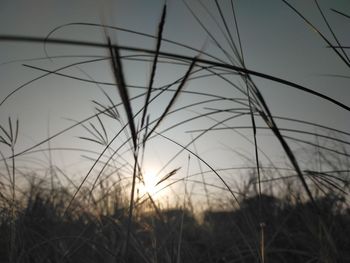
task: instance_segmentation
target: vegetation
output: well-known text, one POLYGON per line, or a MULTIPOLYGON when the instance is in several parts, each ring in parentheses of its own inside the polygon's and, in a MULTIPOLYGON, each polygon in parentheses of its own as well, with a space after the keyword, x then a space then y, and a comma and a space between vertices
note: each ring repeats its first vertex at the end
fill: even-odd
MULTIPOLYGON (((247 68, 234 1, 224 3, 214 0, 215 14, 201 4, 223 35, 224 43, 220 42, 202 21, 200 16, 184 1, 188 9, 224 57, 164 38, 167 9, 164 5, 156 36, 117 27, 87 23, 71 23, 54 28, 46 37, 2 35, 0 40, 43 44, 47 57, 28 59, 23 66, 43 74, 19 86, 0 101, 1 108, 16 94, 31 84, 51 76, 95 86, 101 90, 104 99, 92 99, 94 113, 84 119, 68 120, 73 123, 37 143, 25 147, 19 146, 21 121, 12 117, 0 124, 1 161, 0 200, 0 262, 7 262, 276 262, 348 262, 350 258, 350 211, 348 203, 349 183, 349 132, 322 124, 302 119, 276 115, 260 90, 261 80, 285 86, 348 112, 350 107, 330 96, 288 80, 247 68), (87 171, 78 179, 71 173, 55 165, 54 151, 64 152, 77 151, 90 163, 87 171), (72 26, 98 28, 105 31, 105 40, 99 42, 53 38, 54 33, 72 26), (50 44, 56 44, 60 47, 69 46, 105 51, 104 55, 78 56, 72 55, 50 56, 46 48, 50 44), (136 38, 155 41, 155 48, 123 46, 112 40, 110 31, 130 34, 136 38), (146 85, 129 84, 128 67, 133 64, 150 66, 150 73, 146 85), (150 148, 162 148, 162 167, 150 182, 147 173, 150 148), (92 148, 52 147, 53 140, 68 135, 73 130, 77 131, 79 142, 92 148), (98 81, 81 67, 95 65, 99 63, 109 66, 111 81, 98 81), (32 62, 55 60, 67 57, 70 62, 56 69, 44 66, 34 66, 32 62), (247 154, 231 143, 232 134, 237 135, 251 147, 253 154, 247 154), (214 80, 219 90, 197 89, 195 84, 203 84, 214 80), (285 159, 283 164, 271 157, 270 148, 278 149, 285 159), (219 162, 231 156, 244 161, 228 166, 219 162), (180 53, 162 50, 165 43, 186 51, 180 53), (209 134, 225 141, 216 155, 217 144, 209 134), (37 154, 47 157, 47 163, 42 164, 37 154), (170 70, 175 77, 168 77, 166 70, 170 70), (263 140, 262 131, 271 138, 263 140), (82 75, 75 74, 74 69, 79 69, 82 75)), ((347 68, 350 64, 345 47, 341 44, 319 3, 315 0, 315 11, 320 14, 331 39, 291 4, 283 0, 285 6, 315 31, 347 68)), ((344 12, 330 10, 345 19, 350 19, 344 12)))
MULTIPOLYGON (((287 196, 279 198, 268 195, 245 197, 240 200, 241 208, 233 211, 206 211, 201 218, 196 218, 192 212, 179 208, 163 210, 156 214, 143 211, 134 211, 138 215, 133 217, 133 232, 131 236, 128 262, 256 262, 260 259, 257 248, 259 216, 259 203, 263 204, 265 228, 265 257, 267 262, 347 262, 350 257, 348 248, 350 244, 349 233, 350 212, 344 198, 331 194, 315 197, 315 201, 322 212, 322 217, 313 212, 312 203, 302 201, 296 190, 294 198, 287 196)), ((125 259, 122 252, 126 245, 127 227, 129 223, 128 214, 124 206, 117 202, 119 194, 117 188, 111 194, 113 202, 108 208, 103 206, 103 200, 97 207, 95 213, 87 211, 88 207, 84 204, 75 203, 77 210, 64 214, 64 209, 71 196, 66 189, 57 189, 48 192, 46 185, 33 185, 22 209, 18 213, 16 220, 16 253, 18 262, 121 262, 125 259)), ((9 249, 11 213, 3 208, 1 220, 1 262, 7 262, 9 249)))

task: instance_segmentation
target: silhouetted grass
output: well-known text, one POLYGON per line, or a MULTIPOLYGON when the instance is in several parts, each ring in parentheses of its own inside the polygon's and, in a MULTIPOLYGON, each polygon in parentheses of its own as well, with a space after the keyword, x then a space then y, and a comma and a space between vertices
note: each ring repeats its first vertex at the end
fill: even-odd
MULTIPOLYGON (((229 261, 256 262, 256 235, 252 229, 252 224, 257 226, 259 219, 259 204, 262 200, 263 219, 266 223, 265 235, 266 239, 265 253, 267 262, 305 262, 309 260, 347 262, 350 257, 348 249, 349 243, 349 226, 350 216, 345 199, 331 193, 323 196, 315 197, 315 201, 325 217, 327 230, 335 238, 334 247, 330 247, 326 236, 319 235, 320 219, 311 209, 313 203, 301 201, 297 186, 294 190, 296 195, 292 198, 287 194, 279 198, 266 194, 259 197, 245 193, 249 196, 240 198, 241 209, 220 211, 211 210, 205 211, 200 222, 190 211, 180 208, 166 209, 157 214, 142 212, 132 219, 134 231, 130 238, 130 246, 129 262, 152 262, 156 260, 164 262, 181 260, 183 262, 208 262, 229 261)), ((108 209, 104 203, 105 197, 99 201, 101 209, 97 214, 85 211, 86 204, 75 203, 76 210, 64 214, 64 208, 71 195, 67 189, 56 189, 54 193, 48 191, 45 185, 32 185, 30 193, 23 202, 22 208, 17 211, 16 226, 17 241, 16 245, 17 261, 22 262, 44 261, 59 262, 63 260, 70 262, 122 261, 123 250, 126 240, 126 228, 129 221, 126 208, 114 198, 108 209)), ((0 240, 2 251, 0 255, 2 261, 7 262, 10 230, 11 215, 2 212, 0 226, 2 233, 0 240)), ((118 196, 117 186, 114 193, 118 196)))
MULTIPOLYGON (((95 113, 59 131, 24 149, 16 150, 20 119, 14 125, 10 117, 7 126, 0 124, 0 143, 9 149, 0 151, 2 164, 0 190, 0 261, 9 262, 241 262, 344 262, 350 261, 350 240, 348 195, 349 191, 349 132, 322 124, 274 114, 253 77, 271 81, 326 101, 348 112, 350 107, 331 97, 289 80, 246 68, 239 26, 234 2, 230 1, 229 18, 220 1, 215 0, 215 10, 211 10, 201 3, 206 12, 214 22, 227 43, 221 43, 189 3, 184 2, 195 19, 225 58, 221 59, 208 52, 163 37, 166 23, 166 6, 164 6, 156 36, 119 27, 89 23, 72 23, 59 26, 43 37, 2 35, 0 41, 9 41, 43 44, 48 60, 59 58, 49 56, 46 49, 47 44, 98 48, 107 51, 107 56, 86 56, 84 61, 74 62, 54 70, 29 64, 42 58, 28 60, 23 66, 44 73, 19 86, 1 100, 0 107, 17 93, 31 84, 50 75, 96 85, 103 92, 105 103, 92 98, 95 113), (243 150, 230 149, 231 143, 224 145, 245 162, 241 167, 219 167, 197 148, 211 143, 201 139, 208 134, 220 135, 223 130, 238 134, 252 146, 255 154, 247 156, 243 150), (53 38, 53 34, 70 26, 94 27, 124 32, 155 40, 155 49, 119 45, 111 42, 109 34, 105 33, 106 41, 84 41, 53 38), (157 140, 166 147, 164 141, 176 147, 177 151, 167 158, 157 174, 157 192, 138 194, 146 183, 144 172, 147 149, 157 140), (57 150, 79 150, 92 164, 78 183, 72 179, 72 175, 51 164, 51 153, 57 150), (61 71, 84 65, 89 65, 102 61, 108 61, 114 82, 100 82, 85 72, 85 77, 66 74, 61 71), (101 148, 95 150, 69 148, 52 148, 49 142, 80 126, 79 139, 101 148), (124 66, 127 61, 150 64, 151 70, 147 84, 139 86, 128 84, 128 73, 124 66), (281 153, 288 158, 284 168, 268 155, 262 146, 263 138, 258 136, 259 131, 268 131, 281 148, 281 153), (35 153, 49 154, 49 164, 44 173, 49 178, 36 181, 41 175, 39 171, 18 165, 21 159, 35 153), (311 161, 318 157, 319 168, 303 163, 290 142, 300 143, 303 150, 315 149, 316 154, 307 156, 311 161), (166 84, 159 87, 155 80, 163 78, 160 67, 181 67, 181 76, 173 80, 165 80, 166 84), (186 90, 195 80, 216 79, 218 87, 213 92, 198 90, 186 90), (179 201, 170 204, 161 203, 155 197, 182 182, 185 193, 183 197, 175 191, 167 193, 179 201), (163 42, 196 52, 195 56, 162 51, 163 42), (202 186, 201 198, 207 206, 201 209, 194 209, 196 193, 193 187, 202 186), (172 167, 178 157, 188 155, 186 172, 172 167), (179 130, 191 133, 191 139, 186 142, 171 132, 179 130), (221 95, 220 82, 230 86, 233 96, 221 95), (114 86, 118 98, 116 102, 103 86, 114 86), (167 100, 155 112, 150 109, 161 99, 167 100), (198 161, 198 171, 190 172, 191 160, 198 161), (203 126, 194 128, 198 121, 209 121, 203 126), (118 129, 112 130, 107 125, 111 120, 118 129), (197 99, 183 102, 179 98, 188 99, 195 95, 197 99), (138 98, 142 100, 141 106, 136 107, 138 98), (48 142, 48 149, 39 148, 48 142), (141 91, 133 96, 132 89, 141 91), (69 183, 63 183, 58 173, 69 183), (177 119, 179 112, 185 117, 177 119), (270 165, 262 163, 264 157, 270 165), (202 180, 195 180, 199 174, 202 180), (299 126, 291 128, 291 123, 299 126)), ((315 6, 333 39, 329 39, 289 2, 282 1, 314 30, 346 65, 350 65, 345 46, 340 42, 319 3, 315 0, 315 6)), ((333 10, 336 14, 348 17, 345 13, 333 10)))

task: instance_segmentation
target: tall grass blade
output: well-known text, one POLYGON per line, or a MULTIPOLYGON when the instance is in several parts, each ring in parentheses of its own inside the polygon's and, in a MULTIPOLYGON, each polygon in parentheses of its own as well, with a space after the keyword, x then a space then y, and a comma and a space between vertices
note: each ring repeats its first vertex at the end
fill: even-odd
POLYGON ((332 8, 329 10, 333 10, 332 11, 341 15, 345 17, 350 19, 350 15, 344 13, 340 11, 336 10, 332 8))
MULTIPOLYGON (((204 190, 206 197, 206 198, 208 209, 211 209, 210 199, 209 196, 209 192, 207 186, 207 182, 206 182, 203 170, 202 163, 197 159, 199 169, 201 176, 202 181, 201 183, 203 184, 204 190)), ((193 145, 194 153, 197 155, 199 155, 196 145, 195 141, 192 135, 191 136, 191 140, 193 141, 193 145)))
POLYGON ((206 5, 200 1, 199 2, 199 3, 206 12, 211 18, 217 26, 220 32, 221 32, 232 51, 237 56, 235 49, 235 48, 226 34, 224 30, 217 20, 214 15, 206 5))
POLYGON ((233 46, 233 50, 239 62, 240 61, 241 63, 242 59, 240 56, 232 36, 232 34, 229 28, 224 15, 221 8, 220 3, 219 5, 218 0, 215 0, 215 3, 220 15, 220 17, 223 23, 228 36, 231 42, 231 46, 233 46))
POLYGON ((0 136, 0 142, 10 147, 11 147, 11 144, 4 139, 4 137, 0 136))
MULTIPOLYGON (((10 133, 9 134, 7 130, 6 132, 6 129, 0 125, 0 128, 4 134, 5 134, 9 141, 10 143, 12 140, 10 133)), ((4 139, 3 136, 2 138, 4 139)))
POLYGON ((141 123, 141 129, 144 125, 145 118, 147 114, 147 110, 151 93, 155 76, 158 60, 161 43, 162 39, 162 35, 165 22, 166 12, 166 5, 164 5, 161 20, 159 24, 158 31, 156 47, 154 58, 152 65, 152 69, 150 78, 144 106, 141 123))
POLYGON ((168 173, 164 176, 163 177, 163 178, 158 181, 155 186, 157 186, 163 182, 177 173, 181 168, 180 166, 179 168, 177 168, 168 173))
MULTIPOLYGON (((338 39, 333 30, 324 14, 324 13, 321 8, 317 0, 314 0, 315 3, 323 19, 332 35, 337 44, 341 47, 341 45, 338 39)), ((349 58, 344 50, 345 49, 340 48, 340 49, 342 52, 345 59, 349 62, 350 62, 349 58)))
POLYGON ((19 121, 17 118, 16 122, 15 133, 14 140, 13 141, 15 145, 16 143, 18 138, 19 130, 19 121))
POLYGON ((156 123, 151 130, 147 135, 145 140, 147 140, 157 128, 162 121, 168 113, 171 108, 175 102, 180 93, 184 87, 196 63, 197 59, 197 57, 194 57, 187 71, 178 87, 175 92, 173 96, 168 104, 166 108, 156 123))
POLYGON ((86 137, 80 136, 78 138, 92 142, 97 143, 97 144, 105 146, 105 144, 99 140, 94 139, 86 137))
MULTIPOLYGON (((107 25, 103 25, 94 23, 74 22, 73 23, 69 23, 61 25, 55 28, 48 33, 46 37, 42 39, 42 43, 44 44, 44 51, 46 55, 46 57, 50 57, 49 56, 46 49, 47 43, 51 43, 52 38, 51 37, 55 32, 66 27, 73 26, 81 26, 94 27, 106 29, 110 29, 137 35, 142 36, 148 38, 157 39, 154 35, 141 32, 124 28, 115 26, 107 25)), ((212 55, 201 50, 190 46, 183 43, 171 40, 163 37, 161 41, 166 42, 172 44, 179 47, 185 48, 189 50, 194 51, 198 53, 201 53, 209 58, 213 59, 218 62, 225 63, 224 61, 219 58, 212 55)))
POLYGON ((100 117, 100 116, 97 115, 97 118, 99 122, 101 129, 102 127, 104 138, 101 133, 100 135, 101 137, 101 140, 102 138, 105 144, 108 144, 108 137, 107 132, 105 126, 100 117))
POLYGON ((258 149, 257 136, 257 132, 254 115, 252 106, 251 101, 249 89, 248 81, 246 78, 247 92, 248 100, 251 119, 253 132, 254 146, 255 158, 256 164, 256 168, 258 180, 258 191, 259 205, 260 231, 260 250, 259 248, 261 262, 264 263, 265 261, 265 249, 264 244, 265 242, 264 237, 265 239, 264 232, 264 225, 265 225, 262 213, 262 201, 261 194, 262 196, 261 184, 261 180, 260 167, 258 149))
POLYGON ((11 143, 15 142, 14 141, 14 138, 12 124, 11 118, 9 116, 8 120, 9 126, 9 132, 11 143))
MULTIPOLYGON (((0 105, 1 106, 11 97, 16 93, 28 85, 53 73, 49 71, 45 71, 48 72, 44 74, 33 79, 21 85, 11 92, 3 99, 1 100, 0 105)), ((85 63, 87 62, 77 62, 64 67, 62 67, 54 71, 55 72, 62 70, 66 68, 85 63)), ((103 59, 99 58, 100 59, 90 60, 91 61, 97 61, 104 60, 104 57, 103 59)), ((34 41, 32 42, 40 43, 40 41, 34 41)), ((27 40, 22 39, 24 40, 19 40, 26 42, 27 40)), ((31 66, 25 65, 22 66, 26 66, 30 67, 31 66)))
POLYGON ((136 150, 137 146, 137 135, 134 122, 134 118, 128 92, 125 81, 124 76, 121 59, 118 46, 112 47, 112 46, 109 39, 108 38, 108 42, 110 53, 112 60, 112 67, 114 75, 115 78, 118 85, 118 91, 123 103, 123 105, 127 115, 128 123, 131 132, 133 144, 134 146, 134 150, 136 150))
MULTIPOLYGON (((112 114, 116 120, 118 120, 120 115, 119 114, 119 113, 116 107, 114 107, 110 110, 112 110, 113 114, 112 114)), ((109 102, 110 104, 110 106, 115 105, 115 104, 110 96, 102 89, 100 90, 102 91, 109 102)), ((104 108, 106 108, 102 106, 102 104, 97 104, 99 105, 104 108)))
POLYGON ((192 16, 196 19, 199 24, 208 35, 210 38, 215 44, 223 53, 231 63, 233 66, 235 63, 234 58, 227 52, 213 35, 206 27, 200 19, 195 13, 185 0, 182 0, 182 2, 186 5, 187 9, 191 12, 192 16))
POLYGON ((241 58, 241 63, 245 68, 245 65, 243 53, 242 43, 239 29, 238 24, 237 18, 233 2, 233 0, 231 0, 231 8, 235 24, 235 27, 237 35, 238 41, 240 52, 240 56, 237 56, 241 58))
POLYGON ((129 258, 130 255, 129 254, 130 238, 132 230, 132 220, 134 205, 134 196, 136 180, 137 170, 138 165, 137 160, 137 156, 135 153, 134 161, 133 176, 132 180, 132 184, 129 209, 128 219, 127 230, 126 243, 125 254, 126 258, 129 258))
POLYGON ((350 67, 350 65, 349 61, 346 60, 336 48, 334 48, 330 41, 316 28, 318 27, 316 27, 304 16, 294 7, 288 2, 285 0, 281 0, 292 10, 300 17, 321 37, 333 50, 348 67, 350 67))

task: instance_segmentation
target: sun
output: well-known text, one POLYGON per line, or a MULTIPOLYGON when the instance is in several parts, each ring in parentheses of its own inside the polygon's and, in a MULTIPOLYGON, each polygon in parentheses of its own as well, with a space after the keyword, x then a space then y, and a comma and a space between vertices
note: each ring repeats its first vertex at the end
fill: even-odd
POLYGON ((143 175, 144 185, 142 186, 144 194, 148 193, 148 194, 152 195, 156 193, 157 189, 156 185, 158 181, 157 175, 155 171, 151 170, 147 170, 143 175))
POLYGON ((156 201, 160 202, 164 201, 164 198, 168 203, 168 198, 169 190, 166 184, 162 183, 158 185, 156 184, 159 183, 164 177, 164 175, 158 173, 159 169, 147 167, 147 168, 143 170, 142 176, 142 180, 138 180, 137 190, 137 194, 138 198, 145 199, 147 199, 149 194, 151 196, 153 200, 158 200, 156 201))

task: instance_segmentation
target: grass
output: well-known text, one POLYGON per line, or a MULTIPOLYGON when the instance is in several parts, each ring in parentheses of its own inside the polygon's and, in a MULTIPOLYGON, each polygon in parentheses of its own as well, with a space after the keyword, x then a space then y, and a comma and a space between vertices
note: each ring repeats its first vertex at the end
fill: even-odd
MULTIPOLYGON (((31 84, 52 75, 99 87, 105 102, 93 99, 94 114, 76 121, 71 125, 24 149, 15 148, 19 135, 20 119, 14 123, 9 117, 7 126, 1 124, 0 143, 8 148, 1 151, 2 158, 0 208, 1 249, 0 257, 3 262, 263 262, 347 262, 349 258, 349 208, 348 203, 349 181, 349 132, 306 120, 275 115, 261 91, 258 79, 270 81, 334 105, 348 112, 350 107, 327 95, 289 80, 247 68, 235 3, 229 2, 230 18, 220 1, 215 1, 216 15, 201 3, 224 37, 224 43, 220 43, 198 14, 185 2, 191 14, 225 58, 220 58, 203 49, 198 49, 164 38, 168 7, 164 5, 156 36, 123 28, 87 23, 72 23, 59 26, 43 37, 1 35, 0 41, 6 41, 43 44, 49 61, 60 57, 50 57, 46 49, 47 45, 90 47, 106 51, 107 55, 84 58, 54 70, 44 67, 31 65, 36 59, 27 60, 23 66, 42 73, 39 77, 28 80, 1 99, 0 108, 17 93, 31 84), (53 165, 51 142, 79 127, 79 140, 93 146, 92 150, 78 149, 91 164, 79 181, 53 165), (157 193, 141 193, 145 180, 149 149, 157 146, 163 148, 175 147, 169 156, 163 156, 155 185, 157 193), (97 27, 105 30, 105 41, 93 42, 52 38, 53 33, 73 25, 84 27, 97 27), (239 135, 253 150, 253 154, 246 155, 245 150, 232 149, 233 144, 227 140, 215 162, 204 152, 223 131, 239 135), (155 41, 155 48, 124 46, 112 41, 108 30, 122 31, 155 41), (112 81, 99 81, 81 69, 85 77, 75 75, 71 69, 103 61, 109 65, 112 81), (132 62, 150 65, 150 75, 146 85, 130 85, 127 67, 132 62), (268 131, 272 144, 286 159, 282 167, 268 152, 261 131, 268 131), (221 90, 213 92, 198 90, 194 84, 213 80, 223 90, 229 86, 231 96, 221 90), (48 154, 49 165, 42 172, 34 166, 38 160, 27 157, 37 153, 48 154), (161 50, 164 42, 195 52, 194 56, 161 50), (237 166, 220 166, 220 158, 226 158, 227 147, 229 154, 244 160, 237 166), (163 80, 164 68, 172 71, 176 78, 163 80), (296 151, 312 151, 304 160, 296 151), (114 94, 105 89, 110 86, 114 87, 114 94), (26 158, 33 168, 24 165, 26 158), (186 132, 191 134, 190 140, 185 139, 186 132), (301 145, 297 149, 291 142, 301 145), (169 196, 173 202, 166 203, 169 196)), ((334 53, 349 67, 348 56, 319 3, 315 0, 315 10, 320 14, 332 38, 328 38, 289 2, 283 1, 285 5, 315 31, 334 53)), ((344 13, 334 10, 335 14, 348 18, 344 13)), ((208 150, 215 155, 215 146, 208 150)), ((69 147, 56 149, 63 152, 69 147)))
MULTIPOLYGON (((331 235, 337 237, 335 247, 330 247, 326 238, 320 234, 320 219, 312 210, 312 203, 302 201, 297 196, 293 199, 289 196, 278 198, 268 195, 263 195, 259 198, 254 196, 240 199, 241 209, 233 211, 206 211, 199 222, 190 211, 179 208, 161 211, 159 215, 143 212, 133 218, 133 233, 130 238, 130 249, 129 262, 178 261, 181 254, 181 262, 216 262, 220 260, 249 262, 253 262, 257 237, 253 230, 257 225, 259 200, 263 200, 264 218, 267 223, 265 231, 266 241, 266 260, 270 262, 287 261, 305 261, 313 259, 320 261, 335 260, 344 263, 349 256, 347 249, 349 241, 344 232, 348 230, 349 213, 342 211, 346 201, 332 195, 314 198, 318 205, 327 216, 327 229, 331 235)), ((65 189, 56 189, 55 199, 44 184, 35 186, 31 189, 32 193, 23 210, 19 211, 16 224, 22 227, 17 233, 21 236, 17 260, 21 262, 53 260, 55 262, 65 260, 69 262, 95 262, 99 260, 112 261, 122 261, 126 237, 126 230, 129 219, 124 207, 115 202, 110 210, 104 210, 107 206, 101 201, 99 205, 102 209, 94 215, 84 211, 86 204, 76 204, 75 212, 63 213, 64 205, 71 196, 65 189)), ((2 231, 6 232, 6 217, 2 217, 2 231)), ((3 245, 7 243, 6 235, 1 238, 3 245)), ((6 250, 2 254, 2 259, 6 261, 6 250)), ((118 196, 117 187, 114 193, 109 196, 118 196)))

